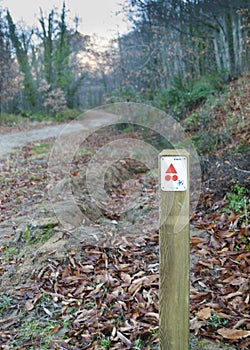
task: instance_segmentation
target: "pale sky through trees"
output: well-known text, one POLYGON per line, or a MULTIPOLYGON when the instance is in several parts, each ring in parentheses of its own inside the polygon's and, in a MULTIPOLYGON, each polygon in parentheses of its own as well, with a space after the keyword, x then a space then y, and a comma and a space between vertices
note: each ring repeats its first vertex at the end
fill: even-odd
MULTIPOLYGON (((79 27, 79 31, 85 34, 96 34, 100 36, 111 37, 115 37, 118 31, 121 33, 126 33, 128 24, 125 23, 126 19, 124 12, 116 15, 118 11, 122 12, 122 8, 120 4, 124 1, 116 0, 65 0, 67 11, 69 9, 68 18, 73 20, 76 15, 80 18, 79 27)), ((14 21, 16 22, 23 20, 28 26, 37 25, 40 12, 41 7, 46 15, 53 7, 58 8, 60 14, 63 3, 63 0, 25 0, 21 1, 13 0, 0 0, 0 4, 4 8, 8 8, 14 21)))

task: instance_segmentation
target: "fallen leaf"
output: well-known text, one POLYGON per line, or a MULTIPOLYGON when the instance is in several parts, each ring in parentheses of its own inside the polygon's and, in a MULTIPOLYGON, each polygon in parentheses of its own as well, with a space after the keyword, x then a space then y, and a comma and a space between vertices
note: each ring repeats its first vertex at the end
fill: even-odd
POLYGON ((218 334, 219 334, 224 338, 234 340, 236 340, 250 336, 250 331, 242 330, 230 329, 226 328, 222 328, 217 330, 218 334))
POLYGON ((205 325, 205 321, 199 321, 197 317, 196 317, 190 320, 190 330, 194 330, 196 335, 197 335, 201 327, 205 325))
POLYGON ((226 299, 226 300, 234 297, 242 295, 242 292, 236 291, 238 292, 231 293, 225 296, 224 295, 224 299, 226 299))
POLYGON ((201 320, 205 320, 209 319, 211 315, 211 311, 210 307, 207 307, 202 309, 196 313, 197 318, 201 320))
POLYGON ((147 317, 152 317, 157 319, 158 321, 159 319, 159 314, 153 312, 149 312, 144 315, 147 317))
POLYGON ((58 325, 57 325, 52 329, 50 330, 50 334, 53 334, 58 332, 62 327, 59 323, 58 325))
POLYGON ((29 311, 33 310, 35 306, 34 305, 30 300, 27 300, 25 304, 25 307, 27 311, 29 311))
POLYGON ((121 333, 122 332, 117 331, 117 335, 120 340, 125 344, 128 346, 131 346, 131 341, 125 336, 121 333))

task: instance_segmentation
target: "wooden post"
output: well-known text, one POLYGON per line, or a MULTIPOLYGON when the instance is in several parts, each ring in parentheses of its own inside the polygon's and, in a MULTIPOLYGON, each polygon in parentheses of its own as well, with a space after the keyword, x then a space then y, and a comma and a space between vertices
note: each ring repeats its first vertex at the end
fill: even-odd
POLYGON ((170 149, 172 150, 164 150, 159 156, 160 180, 160 223, 159 227, 160 277, 160 349, 163 350, 189 350, 189 272, 190 268, 189 251, 189 154, 184 150, 170 149))

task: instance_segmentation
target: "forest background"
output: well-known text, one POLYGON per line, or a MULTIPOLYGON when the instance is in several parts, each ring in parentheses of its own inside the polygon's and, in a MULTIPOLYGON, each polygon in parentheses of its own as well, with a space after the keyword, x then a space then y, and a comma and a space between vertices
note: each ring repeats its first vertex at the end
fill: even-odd
POLYGON ((49 117, 70 119, 79 114, 79 110, 89 109, 107 102, 130 101, 147 103, 165 110, 171 109, 177 118, 182 119, 190 109, 217 92, 223 90, 224 84, 248 72, 250 64, 250 6, 247 0, 220 1, 210 0, 199 1, 161 0, 133 0, 124 2, 123 6, 133 26, 131 31, 124 35, 120 35, 100 46, 97 42, 96 38, 78 31, 79 17, 75 16, 74 25, 69 24, 65 3, 60 11, 53 9, 45 15, 42 8, 36 27, 31 29, 14 23, 11 13, 0 7, 0 105, 1 119, 7 118, 6 113, 41 119, 49 117))

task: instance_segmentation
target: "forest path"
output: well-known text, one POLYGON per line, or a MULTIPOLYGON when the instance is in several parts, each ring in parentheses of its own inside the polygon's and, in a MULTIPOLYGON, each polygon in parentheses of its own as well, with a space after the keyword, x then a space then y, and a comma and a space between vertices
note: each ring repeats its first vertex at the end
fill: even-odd
POLYGON ((101 111, 97 111, 93 110, 88 112, 88 114, 84 118, 71 121, 68 123, 64 123, 56 125, 40 126, 31 130, 20 131, 16 132, 9 132, 5 134, 0 135, 0 159, 6 157, 14 148, 22 147, 31 142, 40 141, 50 138, 56 138, 60 136, 70 134, 79 133, 80 131, 87 132, 91 130, 111 123, 117 120, 117 116, 101 111))

